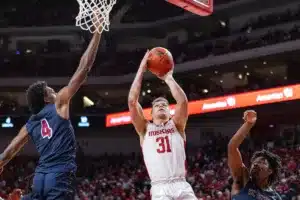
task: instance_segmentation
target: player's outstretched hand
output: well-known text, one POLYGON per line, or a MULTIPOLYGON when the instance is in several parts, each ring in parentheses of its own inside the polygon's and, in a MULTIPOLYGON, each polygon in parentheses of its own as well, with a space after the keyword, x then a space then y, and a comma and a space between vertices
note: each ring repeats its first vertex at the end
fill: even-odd
POLYGON ((149 54, 149 50, 148 49, 144 56, 140 64, 139 69, 141 69, 144 73, 147 69, 147 62, 149 54))
POLYGON ((247 110, 246 112, 245 110, 243 117, 244 121, 251 124, 255 124, 257 120, 257 113, 253 110, 247 110))
POLYGON ((92 21, 95 28, 96 29, 98 29, 98 32, 95 33, 101 33, 103 28, 103 23, 104 19, 105 18, 101 17, 101 13, 100 9, 98 9, 94 8, 93 11, 93 16, 92 21))

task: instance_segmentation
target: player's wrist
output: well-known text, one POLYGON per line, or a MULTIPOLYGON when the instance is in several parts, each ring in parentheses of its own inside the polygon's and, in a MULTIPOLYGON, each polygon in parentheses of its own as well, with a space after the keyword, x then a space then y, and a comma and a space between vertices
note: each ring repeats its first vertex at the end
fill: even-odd
POLYGON ((138 74, 142 74, 146 72, 146 67, 145 66, 141 64, 139 67, 137 74, 138 72, 138 74))
POLYGON ((255 122, 244 121, 246 122, 243 123, 247 126, 252 128, 255 124, 255 122))
POLYGON ((172 75, 167 75, 164 80, 167 84, 171 82, 174 82, 175 81, 172 75))

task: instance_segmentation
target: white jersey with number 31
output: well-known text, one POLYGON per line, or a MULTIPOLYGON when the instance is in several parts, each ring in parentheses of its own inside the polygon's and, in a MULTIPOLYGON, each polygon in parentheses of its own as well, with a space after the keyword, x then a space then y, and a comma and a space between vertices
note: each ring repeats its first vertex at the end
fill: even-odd
POLYGON ((163 181, 166 181, 185 178, 186 172, 185 162, 186 162, 185 146, 185 142, 182 136, 177 129, 172 119, 167 122, 163 125, 156 125, 152 123, 148 123, 145 136, 142 144, 142 148, 144 160, 146 166, 152 183, 163 181))

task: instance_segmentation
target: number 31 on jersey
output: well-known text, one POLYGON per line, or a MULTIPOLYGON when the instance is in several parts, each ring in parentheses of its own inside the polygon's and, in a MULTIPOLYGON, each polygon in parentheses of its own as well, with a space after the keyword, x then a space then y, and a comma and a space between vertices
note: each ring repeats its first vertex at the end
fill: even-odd
POLYGON ((165 137, 160 137, 156 138, 156 144, 157 142, 159 147, 157 148, 157 152, 160 153, 170 153, 171 151, 170 143, 169 140, 169 136, 163 136, 165 137))

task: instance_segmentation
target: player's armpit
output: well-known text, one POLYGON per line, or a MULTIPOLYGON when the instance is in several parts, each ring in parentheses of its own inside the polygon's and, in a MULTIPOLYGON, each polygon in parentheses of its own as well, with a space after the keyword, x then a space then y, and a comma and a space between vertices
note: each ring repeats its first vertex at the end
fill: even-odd
POLYGON ((144 135, 146 130, 147 120, 145 119, 141 105, 140 106, 139 102, 129 100, 128 103, 131 119, 132 122, 135 128, 136 132, 140 135, 144 135))
POLYGON ((244 164, 242 160, 242 157, 240 152, 238 148, 233 148, 229 143, 228 148, 228 165, 231 172, 231 175, 235 184, 239 186, 240 188, 244 187, 246 183, 247 183, 249 178, 249 174, 248 170, 244 164))
POLYGON ((187 101, 185 102, 177 103, 175 109, 175 114, 172 118, 178 130, 182 133, 186 132, 185 131, 186 124, 188 119, 188 103, 187 101))
POLYGON ((60 90, 57 96, 56 101, 55 103, 57 112, 61 117, 65 119, 69 119, 69 110, 70 98, 69 100, 68 96, 72 95, 68 93, 70 93, 70 88, 69 90, 68 86, 67 86, 60 90))
POLYGON ((7 164, 23 147, 28 141, 29 137, 27 130, 25 126, 23 126, 16 137, 15 137, 4 151, 1 155, 0 153, 0 168, 1 168, 7 164))
POLYGON ((249 174, 248 169, 244 166, 240 169, 241 171, 240 176, 237 176, 233 177, 233 181, 231 194, 234 195, 238 194, 239 193, 241 189, 245 187, 249 180, 249 174))

